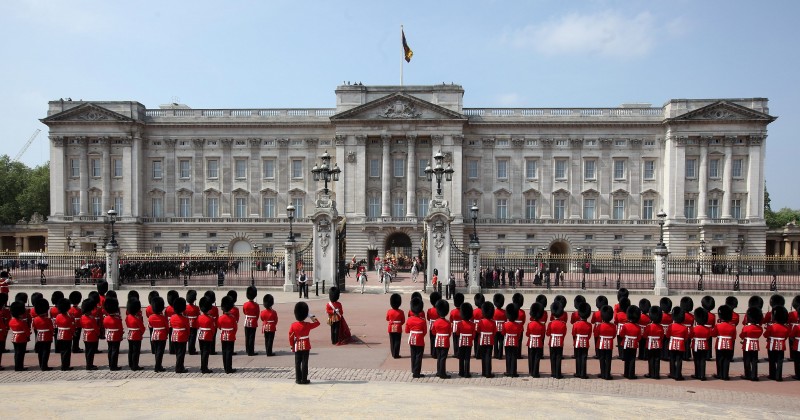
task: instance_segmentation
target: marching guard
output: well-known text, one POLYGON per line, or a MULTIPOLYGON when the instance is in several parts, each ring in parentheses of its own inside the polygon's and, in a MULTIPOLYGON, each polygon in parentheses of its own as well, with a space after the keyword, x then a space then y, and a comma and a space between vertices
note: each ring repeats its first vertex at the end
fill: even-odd
POLYGON ((454 343, 457 343, 457 355, 459 362, 459 377, 470 378, 471 376, 470 370, 471 354, 475 333, 475 325, 472 320, 474 310, 471 304, 464 302, 459 309, 461 313, 461 319, 457 324, 455 330, 455 339, 454 343))
POLYGON ((588 379, 587 368, 588 352, 592 334, 592 325, 587 321, 592 314, 591 305, 584 300, 578 303, 577 310, 574 312, 578 314, 578 320, 572 325, 572 331, 574 346, 574 354, 576 366, 575 378, 588 379))
POLYGON ((114 371, 120 370, 118 361, 120 350, 120 345, 124 335, 123 324, 120 316, 120 312, 118 300, 113 297, 107 297, 104 301, 106 315, 103 321, 108 349, 108 354, 109 370, 114 371))
POLYGON ((320 325, 319 321, 315 316, 311 315, 310 322, 305 321, 309 316, 309 306, 304 302, 298 302, 295 306, 294 311, 296 322, 292 323, 289 330, 289 343, 295 355, 295 366, 296 378, 295 383, 304 385, 311 383, 308 379, 308 370, 309 356, 311 347, 310 336, 310 331, 320 325))
POLYGON ((245 345, 245 351, 248 356, 254 356, 258 354, 255 350, 255 341, 256 331, 258 327, 259 309, 259 305, 255 301, 257 294, 257 289, 251 285, 246 290, 246 296, 248 300, 243 304, 242 311, 245 318, 244 323, 245 345))
POLYGON ((388 329, 390 345, 390 353, 393 358, 400 358, 400 345, 403 327, 405 323, 405 315, 402 310, 399 309, 402 303, 402 298, 398 293, 393 293, 390 297, 390 308, 386 314, 386 320, 388 323, 387 329, 388 329))
POLYGON ((437 361, 437 376, 441 379, 448 379, 452 376, 446 373, 446 362, 449 351, 450 343, 450 339, 452 332, 451 322, 446 319, 449 311, 449 304, 445 299, 440 299, 436 304, 436 309, 438 317, 433 324, 432 329, 432 333, 435 338, 435 354, 437 361))
POLYGON ((277 330, 278 316, 277 312, 273 310, 274 298, 271 294, 266 294, 263 298, 264 309, 260 312, 260 318, 262 322, 262 332, 264 336, 266 356, 271 357, 275 355, 273 348, 275 333, 277 330))
POLYGON ((411 369, 413 378, 420 378, 424 376, 421 372, 422 359, 425 345, 425 336, 427 332, 427 323, 424 317, 423 302, 421 297, 412 297, 410 305, 409 317, 405 325, 405 333, 408 334, 408 342, 410 347, 411 369))

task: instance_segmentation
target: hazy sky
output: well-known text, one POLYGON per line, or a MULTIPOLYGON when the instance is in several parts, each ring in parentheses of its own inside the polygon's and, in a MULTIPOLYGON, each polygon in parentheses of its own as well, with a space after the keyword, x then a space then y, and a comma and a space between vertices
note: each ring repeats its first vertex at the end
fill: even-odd
POLYGON ((800 196, 793 173, 798 161, 800 48, 800 1, 781 1, 463 1, 151 1, 15 0, 0 2, 0 36, 3 40, 0 70, 0 154, 16 155, 37 127, 43 130, 21 160, 32 167, 50 159, 46 127, 37 120, 45 116, 48 100, 71 97, 76 100, 136 100, 151 108, 176 100, 195 108, 335 107, 334 87, 346 81, 368 84, 398 84, 401 56, 400 27, 402 23, 415 57, 404 68, 404 84, 460 83, 465 89, 465 107, 612 107, 627 102, 644 102, 659 106, 672 98, 768 97, 771 114, 780 118, 768 128, 766 181, 774 209, 786 206, 800 209, 800 196))

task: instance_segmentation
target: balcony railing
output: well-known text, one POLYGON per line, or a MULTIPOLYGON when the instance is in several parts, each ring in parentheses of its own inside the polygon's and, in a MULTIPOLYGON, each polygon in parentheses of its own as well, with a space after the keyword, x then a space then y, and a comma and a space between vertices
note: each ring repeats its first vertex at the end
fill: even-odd
POLYGON ((663 118, 664 113, 662 108, 464 108, 464 115, 478 117, 524 118, 537 117, 550 118, 567 117, 590 118, 630 118, 653 117, 663 118))
POLYGON ((327 118, 335 114, 335 108, 314 108, 304 109, 288 108, 286 109, 149 109, 145 110, 145 116, 149 118, 229 118, 252 119, 289 118, 296 117, 319 118, 327 118))

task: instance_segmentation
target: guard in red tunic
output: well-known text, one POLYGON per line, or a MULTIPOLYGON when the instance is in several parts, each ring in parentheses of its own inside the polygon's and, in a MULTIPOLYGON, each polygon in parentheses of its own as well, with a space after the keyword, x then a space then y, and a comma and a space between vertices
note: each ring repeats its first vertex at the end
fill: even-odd
POLYGON ((266 294, 263 298, 264 309, 260 313, 260 317, 262 324, 262 331, 265 341, 265 350, 268 357, 274 356, 273 348, 275 333, 277 330, 278 316, 277 312, 273 310, 274 298, 271 294, 266 294))
POLYGON ((683 358, 689 337, 689 329, 684 325, 685 319, 684 310, 680 307, 674 307, 672 313, 672 324, 670 324, 666 332, 666 336, 670 355, 670 370, 669 377, 678 381, 684 380, 682 373, 682 366, 683 358))
POLYGON ((208 366, 208 362, 211 351, 213 339, 216 334, 216 320, 208 314, 211 310, 212 304, 208 297, 204 296, 199 300, 199 308, 201 312, 198 318, 198 338, 200 354, 201 368, 201 373, 206 374, 214 372, 208 366))
MULTIPOLYGON (((180 296, 177 290, 169 290, 167 294, 167 305, 164 312, 164 316, 166 317, 168 325, 168 336, 172 337, 173 328, 171 324, 171 320, 174 313, 174 309, 173 305, 175 300, 180 296)), ((170 339, 168 339, 167 347, 169 354, 175 354, 175 349, 174 342, 170 339)))
POLYGON ((58 302, 64 299, 64 294, 60 291, 55 291, 51 294, 51 298, 50 302, 51 306, 49 312, 49 317, 52 322, 54 329, 54 335, 56 330, 55 324, 58 314, 58 302))
MULTIPOLYGON (((482 310, 482 307, 485 302, 485 296, 481 293, 477 293, 474 297, 474 307, 472 317, 471 319, 473 323, 474 331, 477 331, 478 325, 483 318, 484 318, 482 310)), ((476 359, 480 359, 479 348, 479 341, 476 336, 473 340, 473 355, 476 359)))
POLYGON ((560 319, 564 314, 564 310, 560 301, 554 301, 551 307, 551 316, 556 318, 547 325, 546 335, 550 338, 548 340, 549 346, 551 370, 551 377, 557 379, 562 379, 561 367, 563 356, 563 348, 567 331, 567 327, 565 322, 560 319))
POLYGON ((227 294, 227 296, 231 298, 233 302, 233 305, 230 311, 230 315, 233 317, 237 324, 237 326, 240 320, 240 312, 236 304, 238 300, 238 293, 234 290, 229 290, 227 294))
POLYGON ((663 331, 663 338, 661 346, 662 349, 661 354, 661 361, 669 361, 669 347, 666 335, 667 330, 672 323, 672 310, 673 304, 671 300, 667 297, 662 297, 659 303, 659 306, 662 312, 661 324, 663 331))
POLYGON ((482 376, 488 378, 494 377, 492 370, 492 353, 494 346, 494 342, 496 334, 496 325, 493 319, 495 310, 494 305, 490 302, 483 302, 482 311, 484 317, 479 323, 476 329, 476 338, 479 342, 479 355, 481 359, 482 372, 482 376))
MULTIPOLYGON (((105 301, 109 293, 109 286, 108 282, 104 280, 100 280, 96 285, 97 292, 95 312, 94 313, 96 322, 97 322, 99 330, 99 340, 105 340, 105 329, 103 323, 103 319, 106 315, 105 308, 105 301)), ((116 292, 112 292, 114 297, 116 297, 116 292)))
POLYGON ((743 328, 739 336, 742 341, 744 369, 744 374, 741 378, 753 381, 758 381, 758 353, 760 349, 759 340, 763 333, 762 327, 760 326, 763 318, 763 314, 759 308, 755 306, 751 306, 747 311, 746 316, 746 324, 743 328))
POLYGON ((616 330, 618 354, 618 359, 623 359, 623 342, 624 336, 622 333, 622 327, 628 322, 627 317, 627 310, 630 306, 630 300, 626 297, 620 298, 618 303, 615 307, 614 322, 616 330))
POLYGON ((621 288, 617 290, 617 298, 618 302, 614 307, 614 315, 615 315, 620 312, 625 312, 627 311, 622 309, 619 303, 621 299, 625 298, 628 299, 629 297, 629 290, 626 288, 621 288))
POLYGON ((554 297, 554 302, 559 302, 563 308, 562 312, 560 316, 556 317, 551 312, 550 317, 550 321, 557 319, 567 324, 569 319, 568 314, 566 310, 567 302, 566 298, 562 295, 558 295, 554 297))
MULTIPOLYGON (((687 327, 687 328, 691 336, 691 331, 694 324, 694 317, 693 313, 694 307, 693 299, 687 296, 683 296, 680 301, 680 306, 684 313, 684 318, 683 325, 687 327)), ((692 351, 690 346, 687 341, 685 346, 685 350, 683 356, 683 361, 688 361, 692 359, 692 351)))
POLYGON ((429 299, 431 304, 431 308, 427 309, 426 314, 428 325, 428 329, 430 336, 430 354, 432 358, 435 358, 435 339, 433 331, 433 324, 439 316, 436 310, 436 304, 441 298, 441 293, 435 291, 430 294, 429 299))
POLYGON ((107 297, 104 302, 104 311, 107 314, 103 321, 108 349, 109 370, 114 371, 120 370, 118 363, 120 347, 124 334, 123 324, 120 314, 119 304, 117 299, 113 297, 107 297))
POLYGON ((4 271, 0 271, 0 293, 10 294, 10 285, 15 284, 11 276, 8 271, 2 270, 4 271))
POLYGON ((197 321, 200 314, 200 311, 198 307, 195 303, 197 299, 197 292, 194 290, 188 290, 186 294, 186 309, 184 313, 189 323, 189 339, 187 347, 188 354, 193 355, 197 355, 197 347, 196 345, 198 329, 198 323, 197 321))
POLYGON ((395 293, 390 296, 390 308, 386 314, 386 320, 388 324, 388 329, 390 345, 390 354, 395 359, 400 358, 400 345, 403 327, 405 320, 405 315, 402 310, 399 309, 403 300, 400 295, 395 293))
POLYGON ((793 298, 792 305, 793 311, 789 313, 789 320, 788 322, 790 330, 790 338, 789 342, 790 346, 790 358, 794 363, 795 373, 793 378, 800 381, 800 337, 800 311, 800 295, 798 295, 793 298))
POLYGON ((184 363, 189 337, 189 321, 184 315, 186 308, 186 302, 184 298, 177 297, 173 302, 173 314, 170 318, 169 322, 172 327, 172 332, 170 335, 170 341, 172 341, 175 350, 176 360, 175 373, 187 373, 188 371, 185 367, 184 363))
POLYGON ((248 356, 254 356, 258 354, 255 350, 255 338, 258 325, 258 320, 260 309, 258 304, 254 300, 257 295, 257 289, 251 285, 246 290, 246 296, 248 300, 243 304, 242 311, 244 318, 245 350, 248 356))
POLYGON ((505 303, 504 295, 500 293, 496 293, 493 297, 493 302, 495 309, 493 319, 495 323, 496 331, 494 345, 494 358, 503 360, 504 339, 503 332, 503 326, 507 320, 507 316, 504 307, 504 301, 505 303))
POLYGON ((663 341, 664 331, 661 325, 662 321, 662 312, 660 306, 650 306, 649 316, 651 323, 647 325, 643 334, 648 363, 648 373, 644 376, 647 378, 660 379, 661 346, 663 341))
MULTIPOLYGON (((407 318, 410 318, 412 316, 417 316, 422 319, 424 320, 426 319, 426 315, 424 311, 420 313, 414 313, 410 305, 407 314, 407 318)), ((417 299, 423 300, 422 299, 422 295, 420 292, 416 291, 411 294, 411 296, 410 300, 417 299)))
POLYGON ((152 307, 154 298, 159 297, 158 291, 153 290, 148 293, 148 305, 145 309, 144 313, 144 317, 148 320, 148 330, 150 334, 150 350, 151 354, 155 354, 155 350, 154 345, 152 341, 153 332, 153 328, 149 324, 149 320, 150 316, 154 314, 152 307))
POLYGON ((547 325, 548 321, 548 314, 546 308, 548 308, 548 300, 546 296, 541 294, 536 297, 535 301, 539 303, 542 306, 543 310, 540 317, 538 319, 543 325, 547 325))
POLYGON ((42 371, 47 371, 52 370, 48 365, 53 338, 53 324, 49 316, 49 304, 47 300, 43 298, 39 298, 34 304, 34 308, 37 316, 33 319, 32 323, 33 331, 36 336, 35 350, 38 357, 39 366, 42 371))
MULTIPOLYGON (((216 305, 216 297, 215 292, 211 290, 207 290, 204 295, 209 301, 211 305, 208 315, 212 317, 218 326, 219 309, 216 305)), ((217 355, 216 346, 216 341, 217 329, 215 329, 213 333, 214 335, 211 341, 210 355, 217 355)))
POLYGON ((412 297, 410 305, 409 317, 405 327, 405 333, 408 334, 408 342, 410 347, 411 369, 413 378, 420 378, 424 376, 421 372, 421 367, 425 344, 425 336, 427 332, 427 323, 424 317, 423 302, 420 297, 412 297))
POLYGON ((546 327, 541 321, 542 315, 545 313, 544 308, 538 301, 531 305, 529 322, 525 334, 528 338, 528 371, 531 377, 540 378, 540 362, 543 357, 543 351, 545 339, 546 327))
POLYGON ((459 292, 460 293, 453 293, 453 308, 450 310, 449 317, 452 329, 453 355, 454 358, 458 358, 458 354, 459 348, 458 343, 458 339, 455 332, 459 322, 461 321, 460 307, 464 302, 465 299, 463 294, 459 292))
POLYGON ((166 346, 166 341, 168 338, 167 326, 168 322, 166 318, 163 314, 164 308, 164 302, 163 298, 156 296, 151 300, 151 309, 153 314, 149 316, 148 320, 151 330, 151 344, 153 348, 155 356, 155 361, 154 372, 166 372, 162 365, 164 352, 166 346))
POLYGON ((128 329, 127 333, 128 347, 128 364, 131 371, 138 371, 143 369, 139 364, 141 349, 141 345, 145 329, 143 321, 141 318, 141 304, 139 300, 135 298, 130 298, 127 303, 125 323, 128 329))
POLYGON ((575 309, 571 314, 569 319, 570 325, 574 325, 577 322, 581 320, 578 309, 581 304, 586 302, 585 296, 580 295, 576 295, 573 301, 573 305, 575 309))
POLYGON ((695 372, 691 377, 702 381, 706 381, 706 368, 707 354, 710 350, 709 341, 712 336, 712 330, 707 327, 708 321, 708 313, 703 307, 694 309, 694 316, 696 324, 690 332, 691 344, 694 360, 695 372))
POLYGON ((579 320, 572 325, 572 333, 574 345, 574 352, 576 367, 575 378, 588 379, 587 366, 588 354, 592 333, 592 325, 587 321, 592 314, 591 305, 584 300, 583 302, 578 302, 577 310, 574 312, 578 314, 579 320))
MULTIPOLYGON (((5 351, 5 344, 7 339, 8 331, 8 324, 10 321, 11 317, 9 308, 6 306, 8 301, 8 293, 0 293, 0 359, 5 351)), ((0 370, 4 370, 3 369, 0 365, 0 370)))
POLYGON ((445 299, 440 299, 436 304, 436 309, 438 317, 434 322, 432 328, 432 333, 435 338, 435 353, 437 361, 437 372, 436 376, 442 379, 448 379, 452 377, 446 371, 446 362, 450 345, 450 339, 452 332, 452 327, 450 322, 446 318, 449 312, 449 304, 445 299))
POLYGON ((730 323, 735 326, 738 326, 740 322, 740 317, 736 310, 738 306, 738 299, 734 296, 728 296, 725 301, 725 305, 729 306, 732 311, 732 315, 730 323))
POLYGON ((628 306, 626 314, 626 321, 620 330, 622 346, 624 366, 623 376, 628 379, 632 380, 637 379, 635 368, 638 348, 641 337, 641 330, 639 326, 639 320, 641 316, 641 309, 637 306, 628 306))
POLYGON ((94 312, 96 308, 97 302, 91 298, 87 298, 82 302, 81 307, 82 316, 80 321, 83 334, 83 338, 85 351, 86 370, 97 370, 98 368, 94 363, 94 358, 99 346, 99 327, 94 316, 94 312))
POLYGON ((238 324, 235 317, 231 312, 234 307, 235 300, 229 295, 222 298, 220 307, 223 313, 217 320, 217 325, 220 332, 220 339, 221 343, 223 367, 226 374, 235 373, 237 370, 232 367, 232 362, 236 338, 236 334, 238 330, 238 324))
POLYGON ((763 335, 766 340, 768 354, 769 370, 769 379, 777 381, 782 381, 782 370, 786 341, 789 337, 790 331, 786 324, 788 320, 788 312, 784 306, 775 306, 772 311, 772 319, 773 323, 766 328, 763 335))
POLYGON ((517 349, 516 354, 518 360, 523 358, 522 353, 523 336, 524 336, 526 316, 524 309, 524 296, 520 293, 517 292, 512 295, 512 301, 518 310, 518 314, 515 323, 517 323, 520 328, 518 329, 519 333, 517 339, 517 349))
POLYGON ((19 301, 15 301, 10 306, 10 312, 12 317, 9 323, 9 329, 11 333, 11 340, 14 350, 14 363, 15 371, 24 371, 28 369, 24 367, 24 358, 30 334, 30 329, 26 320, 26 312, 25 304, 19 301))
POLYGON ((304 302, 299 302, 295 304, 294 313, 296 321, 290 325, 289 332, 289 344, 295 355, 295 366, 296 378, 295 382, 298 384, 310 384, 308 377, 308 370, 309 356, 311 347, 310 336, 310 331, 321 324, 316 317, 311 315, 310 322, 305 321, 309 316, 309 310, 308 305, 304 302))
POLYGON ((518 377, 517 369, 518 351, 518 343, 523 332, 523 325, 516 322, 519 315, 519 309, 514 303, 510 303, 506 308, 505 312, 508 320, 503 324, 503 345, 505 349, 506 369, 504 376, 513 377, 518 377))
MULTIPOLYGON (((708 321, 704 325, 710 332, 716 323, 716 318, 713 312, 712 312, 716 306, 715 300, 712 296, 706 295, 701 300, 701 307, 706 310, 708 317, 708 321)), ((712 338, 709 336, 707 345, 706 360, 712 360, 713 356, 713 347, 712 338)), ((697 323, 696 319, 695 321, 696 325, 697 323)))
POLYGON ((773 321, 774 323, 772 313, 774 308, 779 307, 785 307, 785 298, 779 294, 775 294, 770 297, 769 302, 770 310, 766 311, 766 312, 762 321, 762 327, 767 328, 773 321))
POLYGON ((644 332, 648 325, 652 322, 649 316, 649 312, 652 305, 649 299, 644 298, 639 301, 640 316, 638 324, 640 329, 640 340, 638 348, 638 360, 648 360, 647 353, 647 349, 644 332))
POLYGON ((344 337, 341 337, 343 313, 343 307, 340 301, 339 303, 340 293, 338 287, 331 287, 329 290, 329 301, 326 307, 326 312, 328 315, 328 323, 331 329, 331 341, 333 345, 339 345, 344 341, 344 337))
POLYGON ((601 308, 601 323, 595 327, 594 332, 596 339, 596 350, 598 355, 600 367, 600 373, 599 378, 607 380, 612 380, 611 367, 613 356, 614 340, 616 336, 616 329, 612 322, 614 315, 614 311, 611 306, 607 305, 601 308))
MULTIPOLYGON (((608 299, 603 295, 599 295, 596 299, 595 305, 596 311, 592 315, 590 322, 592 325, 592 331, 594 332, 597 327, 602 323, 601 311, 603 307, 608 305, 608 299)), ((597 352, 598 346, 598 342, 599 338, 596 334, 594 337, 594 344, 597 352)), ((596 351, 594 359, 600 358, 596 351)))
POLYGON ((711 335, 716 338, 715 346, 717 353, 715 378, 727 381, 729 379, 729 372, 730 364, 733 359, 734 350, 734 346, 737 330, 736 326, 731 322, 733 311, 731 307, 727 305, 723 305, 718 308, 718 321, 712 329, 711 335))
POLYGON ((457 357, 459 361, 459 377, 470 378, 471 376, 470 370, 471 354, 475 333, 475 325, 472 320, 474 311, 472 305, 466 302, 461 305, 460 310, 461 319, 457 324, 455 331, 455 345, 458 349, 457 353, 457 357))
POLYGON ((74 319, 68 314, 71 306, 69 300, 63 299, 59 301, 57 308, 59 312, 55 320, 55 326, 56 352, 60 353, 61 363, 61 370, 64 371, 72 370, 71 364, 72 344, 72 340, 75 330, 74 319))

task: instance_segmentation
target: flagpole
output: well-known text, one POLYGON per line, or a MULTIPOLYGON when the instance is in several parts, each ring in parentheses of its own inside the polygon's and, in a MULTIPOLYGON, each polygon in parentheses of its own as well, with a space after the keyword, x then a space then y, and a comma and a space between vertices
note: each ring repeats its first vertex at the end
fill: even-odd
MULTIPOLYGON (((403 84, 403 70, 404 64, 403 62, 405 58, 404 53, 401 57, 400 79, 400 85, 402 88, 403 84)), ((402 43, 403 30, 403 26, 401 23, 401 41, 402 43)))

